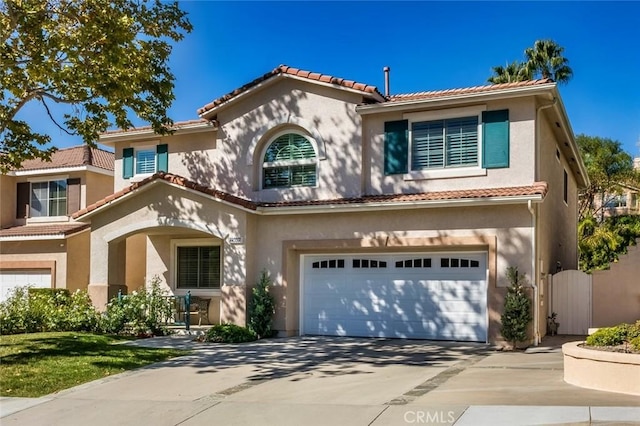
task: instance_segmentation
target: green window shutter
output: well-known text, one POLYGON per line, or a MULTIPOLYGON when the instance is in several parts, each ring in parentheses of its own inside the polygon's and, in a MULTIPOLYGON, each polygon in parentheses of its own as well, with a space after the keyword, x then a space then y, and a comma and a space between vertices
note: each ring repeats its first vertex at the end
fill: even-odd
POLYGON ((156 160, 157 167, 156 171, 168 172, 168 144, 162 144, 157 146, 156 152, 157 156, 157 162, 156 160))
POLYGON ((133 163, 134 149, 132 148, 123 148, 123 178, 126 179, 133 177, 133 169, 134 161, 133 163))
POLYGON ((509 167, 509 110, 498 110, 496 111, 484 111, 482 115, 483 121, 483 167, 487 169, 498 168, 505 168, 509 167))
POLYGON ((384 149, 384 171, 385 175, 407 173, 408 169, 408 120, 399 120, 401 121, 385 122, 384 130, 385 132, 384 149))

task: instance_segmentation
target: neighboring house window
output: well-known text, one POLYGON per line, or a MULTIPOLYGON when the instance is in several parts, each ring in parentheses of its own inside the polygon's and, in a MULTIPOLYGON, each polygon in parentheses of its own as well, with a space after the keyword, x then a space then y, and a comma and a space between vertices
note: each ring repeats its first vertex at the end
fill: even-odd
POLYGON ((221 280, 221 264, 220 246, 178 246, 176 254, 177 274, 176 273, 177 284, 177 288, 194 288, 219 289, 221 280))
POLYGON ((384 170, 386 175, 403 174, 413 171, 426 171, 438 169, 472 168, 480 166, 485 169, 502 168, 509 168, 509 110, 504 110, 477 112, 477 115, 469 115, 457 117, 442 117, 442 119, 426 120, 420 118, 427 118, 432 113, 413 113, 406 115, 413 120, 402 120, 385 123, 384 160, 384 170))
POLYGON ((624 193, 623 195, 618 195, 608 200, 606 204, 605 203, 605 207, 610 208, 626 208, 627 206, 627 197, 624 193))
POLYGON ((35 182, 31 183, 30 212, 30 217, 63 216, 67 214, 67 184, 66 180, 55 180, 57 181, 39 182, 35 182))
POLYGON ((155 147, 148 147, 135 149, 133 148, 123 148, 123 178, 127 179, 137 175, 149 175, 161 171, 168 172, 168 144, 162 144, 155 147))
POLYGON ((422 170, 426 169, 468 166, 474 166, 478 164, 478 116, 452 119, 412 123, 411 140, 411 170, 422 170))
POLYGON ((17 194, 16 201, 16 218, 21 219, 33 217, 54 217, 70 215, 80 210, 81 182, 79 178, 72 178, 68 179, 57 179, 49 181, 23 182, 18 183, 16 190, 17 194))
POLYGON ((309 140, 299 134, 289 133, 278 137, 269 145, 265 153, 263 163, 263 188, 285 188, 299 186, 316 186, 316 177, 317 157, 313 146, 309 140))

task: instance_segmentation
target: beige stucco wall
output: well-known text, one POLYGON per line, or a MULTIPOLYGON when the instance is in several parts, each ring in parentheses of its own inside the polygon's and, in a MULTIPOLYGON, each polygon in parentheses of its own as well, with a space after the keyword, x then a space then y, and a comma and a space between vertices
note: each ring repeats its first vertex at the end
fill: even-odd
POLYGON ((622 255, 617 263, 611 263, 610 270, 602 271, 593 271, 592 276, 592 327, 606 327, 613 326, 623 323, 634 323, 640 319, 640 246, 629 246, 627 255, 622 255))
MULTIPOLYGON (((443 110, 452 111, 471 106, 462 103, 454 107, 448 106, 444 107, 380 114, 364 115, 365 157, 370 158, 363 177, 367 194, 436 191, 444 191, 462 189, 485 188, 525 185, 531 185, 534 181, 534 154, 535 102, 532 98, 486 102, 482 104, 474 103, 473 107, 484 107, 487 111, 509 109, 510 155, 510 167, 486 170, 486 175, 469 177, 405 180, 406 176, 401 174, 384 176, 384 123, 388 121, 402 120, 405 113, 428 111, 432 114, 441 114, 443 110)), ((429 119, 427 114, 424 119, 429 119)), ((481 155, 479 161, 481 165, 481 155)))
POLYGON ((93 172, 85 172, 82 181, 82 188, 81 209, 100 200, 113 193, 114 185, 114 177, 111 175, 93 172))
POLYGON ((116 191, 130 184, 134 179, 122 179, 122 149, 129 147, 152 146, 167 142, 169 153, 169 172, 245 198, 266 201, 301 199, 328 199, 361 195, 360 144, 360 116, 355 113, 355 106, 363 100, 360 95, 349 93, 294 80, 286 80, 257 91, 251 96, 218 113, 219 130, 196 134, 178 134, 115 144, 116 161, 115 184, 116 191), (275 134, 288 130, 302 133, 315 143, 319 154, 317 187, 260 190, 260 174, 263 151, 275 134))
POLYGON ((66 240, 67 252, 66 261, 67 263, 66 288, 71 291, 80 290, 86 290, 89 282, 90 237, 90 232, 86 231, 70 237, 66 240))
POLYGON ((34 268, 31 265, 41 264, 43 262, 55 262, 55 283, 51 283, 58 288, 66 288, 67 266, 67 245, 65 240, 62 239, 58 240, 17 241, 3 241, 0 245, 0 267, 16 265, 20 265, 20 269, 34 268))

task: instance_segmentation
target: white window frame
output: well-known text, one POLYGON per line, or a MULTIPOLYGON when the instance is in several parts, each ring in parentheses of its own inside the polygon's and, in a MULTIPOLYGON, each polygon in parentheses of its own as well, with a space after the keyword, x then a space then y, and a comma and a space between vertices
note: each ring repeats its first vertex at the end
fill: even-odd
POLYGON ((487 170, 482 167, 482 112, 487 110, 485 105, 478 106, 440 110, 409 113, 403 114, 403 119, 408 120, 408 136, 409 140, 408 157, 408 169, 410 171, 402 176, 405 181, 429 179, 482 176, 487 176, 487 170), (460 118, 478 116, 477 141, 477 151, 478 164, 474 166, 452 167, 446 167, 435 169, 416 170, 416 171, 411 170, 412 158, 412 146, 413 140, 412 127, 413 123, 460 118))
MULTIPOLYGON (((32 223, 59 222, 66 222, 70 220, 68 214, 56 216, 45 216, 31 217, 31 198, 32 184, 37 183, 57 181, 67 181, 69 177, 68 175, 55 175, 53 176, 46 176, 40 177, 30 178, 26 181, 30 184, 29 187, 29 208, 27 220, 27 224, 32 223)), ((68 187, 67 189, 67 204, 68 202, 68 187)))
POLYGON ((155 145, 147 145, 138 147, 134 147, 133 160, 133 178, 138 179, 143 179, 147 177, 151 176, 156 172, 158 167, 157 162, 157 144, 155 145), (138 153, 144 151, 153 151, 154 161, 154 171, 150 173, 138 173, 138 153))
POLYGON ((319 158, 319 154, 318 145, 313 137, 304 132, 300 132, 298 129, 286 128, 271 136, 261 149, 260 153, 259 180, 258 184, 261 191, 273 191, 294 190, 300 188, 318 188, 319 158), (315 165, 315 186, 294 186, 270 188, 264 188, 264 168, 290 166, 296 166, 299 165, 315 165), (268 149, 275 140, 282 136, 289 134, 296 134, 301 136, 308 140, 311 144, 315 154, 315 158, 311 159, 291 160, 286 161, 264 162, 264 158, 268 149))
POLYGON ((172 282, 170 286, 175 295, 184 296, 189 292, 195 296, 220 296, 224 278, 224 255, 222 241, 209 238, 199 238, 197 239, 172 239, 170 243, 171 252, 170 259, 170 265, 172 282), (177 288, 178 274, 178 247, 195 247, 212 247, 216 246, 220 247, 220 284, 219 288, 177 288))

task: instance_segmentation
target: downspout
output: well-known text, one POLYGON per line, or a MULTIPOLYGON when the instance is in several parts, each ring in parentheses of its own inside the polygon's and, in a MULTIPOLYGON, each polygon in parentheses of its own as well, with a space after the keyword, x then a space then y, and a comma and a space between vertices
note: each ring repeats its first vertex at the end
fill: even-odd
MULTIPOLYGON (((531 242, 531 249, 532 259, 531 266, 534 309, 533 315, 534 317, 534 346, 538 346, 541 341, 539 319, 539 310, 540 305, 539 294, 539 289, 538 285, 541 272, 538 267, 538 238, 537 215, 537 211, 530 199, 527 206, 532 217, 531 226, 532 231, 531 242)), ((535 159, 534 182, 540 181, 540 121, 540 112, 541 110, 555 106, 557 102, 557 99, 554 95, 552 103, 540 106, 536 108, 534 144, 535 148, 535 159)))
POLYGON ((534 341, 534 346, 538 346, 540 341, 539 320, 539 303, 538 299, 539 295, 538 283, 537 279, 539 272, 536 267, 537 251, 537 216, 536 211, 531 200, 528 200, 527 207, 532 217, 531 224, 532 233, 531 238, 531 246, 532 262, 531 266, 532 275, 533 301, 534 341))

